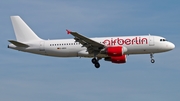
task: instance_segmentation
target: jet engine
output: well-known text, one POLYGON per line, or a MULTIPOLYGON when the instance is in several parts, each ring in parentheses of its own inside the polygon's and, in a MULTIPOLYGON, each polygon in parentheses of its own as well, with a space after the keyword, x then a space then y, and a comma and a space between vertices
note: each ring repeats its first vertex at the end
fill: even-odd
POLYGON ((122 46, 117 46, 113 47, 107 47, 106 50, 107 55, 111 57, 114 56, 120 56, 124 55, 125 52, 127 52, 127 48, 122 46))
POLYGON ((121 55, 123 56, 113 56, 104 58, 105 61, 111 61, 113 63, 118 63, 118 64, 122 63, 126 63, 127 59, 126 60, 126 55, 121 55))

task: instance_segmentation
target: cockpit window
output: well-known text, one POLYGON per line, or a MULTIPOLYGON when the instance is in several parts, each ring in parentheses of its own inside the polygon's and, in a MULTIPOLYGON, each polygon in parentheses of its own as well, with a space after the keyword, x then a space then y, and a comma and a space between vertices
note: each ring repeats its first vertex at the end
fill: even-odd
POLYGON ((160 39, 160 41, 168 41, 165 39, 160 39))

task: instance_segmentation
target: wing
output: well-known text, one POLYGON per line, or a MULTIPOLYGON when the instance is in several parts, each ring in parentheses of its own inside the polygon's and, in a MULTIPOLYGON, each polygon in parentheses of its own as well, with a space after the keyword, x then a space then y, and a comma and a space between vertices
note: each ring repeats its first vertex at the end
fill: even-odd
POLYGON ((72 32, 68 30, 66 30, 68 35, 69 34, 70 34, 74 36, 75 41, 81 43, 82 45, 82 47, 86 47, 88 52, 90 53, 88 54, 94 54, 95 55, 99 54, 101 50, 105 48, 106 47, 102 44, 93 40, 82 35, 76 32, 72 32))

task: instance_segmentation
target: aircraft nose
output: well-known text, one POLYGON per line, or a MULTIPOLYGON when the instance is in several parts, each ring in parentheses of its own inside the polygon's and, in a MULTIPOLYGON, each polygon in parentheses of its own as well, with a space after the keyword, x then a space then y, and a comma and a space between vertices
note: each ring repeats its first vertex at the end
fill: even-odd
POLYGON ((172 50, 173 48, 174 50, 175 46, 173 43, 169 43, 168 47, 172 50))

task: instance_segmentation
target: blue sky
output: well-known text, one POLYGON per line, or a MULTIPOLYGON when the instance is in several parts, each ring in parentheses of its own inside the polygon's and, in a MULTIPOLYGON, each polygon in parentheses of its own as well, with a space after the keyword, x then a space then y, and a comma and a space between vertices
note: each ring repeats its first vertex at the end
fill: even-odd
POLYGON ((125 101, 175 101, 180 100, 180 66, 179 46, 180 30, 180 0, 174 0, 115 0, 111 1, 107 0, 101 1, 103 0, 53 0, 49 1, 45 0, 18 0, 14 1, 10 0, 5 0, 0 2, 0 11, 1 15, 0 26, 0 40, 1 44, 0 63, 0 100, 3 101, 56 101, 60 100, 65 101, 107 101, 111 100, 116 101, 120 100, 125 101), (11 23, 10 18, 13 15, 19 15, 34 31, 38 36, 44 39, 74 38, 71 36, 66 34, 65 29, 76 31, 88 37, 109 36, 134 35, 144 35, 148 34, 157 35, 165 37, 176 45, 176 48, 172 51, 165 53, 155 54, 156 63, 151 65, 149 55, 140 55, 128 56, 128 60, 126 64, 119 65, 110 63, 111 62, 100 61, 101 65, 101 69, 95 69, 91 62, 91 59, 83 58, 59 58, 36 55, 8 49, 7 46, 10 43, 6 40, 15 39, 15 37, 11 23))

